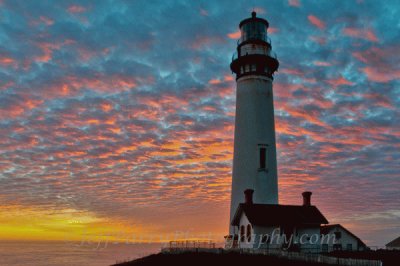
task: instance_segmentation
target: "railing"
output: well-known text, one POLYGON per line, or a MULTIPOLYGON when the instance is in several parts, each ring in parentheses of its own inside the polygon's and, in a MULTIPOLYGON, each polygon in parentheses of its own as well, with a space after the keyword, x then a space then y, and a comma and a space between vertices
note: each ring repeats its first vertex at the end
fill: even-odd
POLYGON ((239 39, 238 39, 237 43, 238 45, 243 42, 245 41, 252 40, 261 40, 267 42, 269 44, 271 44, 271 39, 265 34, 253 34, 249 36, 243 36, 239 39))
MULTIPOLYGON (((267 54, 267 55, 273 58, 278 60, 277 54, 275 52, 271 51, 267 54)), ((238 58, 238 54, 239 53, 235 52, 234 53, 232 56, 232 61, 236 60, 238 58)), ((251 54, 246 54, 249 55, 253 55, 251 54)), ((246 55, 242 55, 240 56, 244 56, 246 55)))
POLYGON ((204 248, 208 249, 211 248, 215 248, 215 242, 213 242, 210 240, 185 240, 181 241, 170 241, 168 247, 170 249, 189 249, 204 248))

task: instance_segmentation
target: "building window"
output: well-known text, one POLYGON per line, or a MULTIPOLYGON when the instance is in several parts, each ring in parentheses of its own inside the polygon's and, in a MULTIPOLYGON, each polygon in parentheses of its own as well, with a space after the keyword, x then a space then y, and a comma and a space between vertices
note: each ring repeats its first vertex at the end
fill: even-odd
POLYGON ((336 251, 341 251, 342 249, 342 245, 340 244, 334 244, 333 246, 333 250, 336 251))
POLYGON ((253 64, 251 66, 251 71, 256 71, 256 66, 257 65, 253 64))
POLYGON ((268 168, 267 163, 267 145, 259 144, 259 170, 266 170, 268 168))
POLYGON ((247 242, 250 242, 251 240, 251 226, 249 223, 247 226, 246 234, 247 242))
POLYGON ((354 250, 352 248, 352 244, 347 244, 346 248, 348 252, 349 251, 350 251, 354 250))
POLYGON ((323 253, 327 253, 329 251, 329 247, 328 244, 322 244, 321 247, 323 253))
POLYGON ((249 72, 250 71, 248 63, 247 65, 246 63, 244 72, 249 72))
POLYGON ((241 225, 240 230, 240 242, 244 242, 245 236, 245 229, 244 225, 241 225))

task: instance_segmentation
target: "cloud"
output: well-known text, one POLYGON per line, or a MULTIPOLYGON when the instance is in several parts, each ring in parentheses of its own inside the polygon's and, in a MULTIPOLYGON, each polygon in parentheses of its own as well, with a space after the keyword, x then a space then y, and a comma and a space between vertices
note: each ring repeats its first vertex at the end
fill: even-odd
POLYGON ((384 83, 400 79, 400 70, 396 62, 399 56, 393 51, 397 50, 397 46, 389 46, 384 48, 372 47, 369 49, 362 51, 355 51, 352 55, 357 59, 362 62, 367 66, 361 68, 364 73, 365 73, 369 80, 376 82, 384 83))
POLYGON ((310 23, 316 27, 322 30, 323 29, 325 29, 325 23, 317 17, 313 15, 310 15, 307 17, 310 23))
POLYGON ((239 39, 241 35, 241 33, 239 29, 238 31, 227 34, 227 36, 231 39, 239 39))
MULTIPOLYGON (((227 231, 232 165, 235 109, 235 77, 228 68, 239 37, 237 23, 250 16, 252 8, 243 3, 232 6, 229 1, 197 3, 156 1, 152 2, 133 1, 88 3, 62 3, 5 1, 2 5, 2 29, 0 49, 0 136, 0 215, 20 209, 27 216, 36 218, 34 228, 42 228, 45 220, 49 239, 59 236, 57 228, 79 234, 65 224, 59 224, 49 216, 56 213, 67 221, 81 218, 87 227, 116 229, 132 226, 141 232, 165 232, 190 230, 198 232, 211 230, 221 236, 227 231)), ((257 15, 269 20, 273 51, 277 51, 280 68, 274 76, 274 100, 279 173, 280 204, 300 204, 302 190, 314 191, 314 202, 330 220, 348 225, 372 244, 381 244, 377 224, 398 224, 398 218, 385 215, 397 209, 399 138, 398 43, 398 32, 386 26, 397 22, 398 7, 393 5, 322 2, 311 6, 299 1, 275 1, 273 6, 260 1, 254 5, 264 10, 257 15), (362 216, 383 212, 367 225, 363 219, 351 221, 345 218, 354 215, 362 216), (365 194, 375 201, 365 205, 365 194), (342 202, 352 202, 343 208, 342 202), (308 20, 312 24, 301 27, 308 20)), ((19 216, 7 225, 17 228, 27 224, 27 220, 19 216)))
POLYGON ((72 5, 68 7, 68 12, 73 13, 82 13, 86 11, 86 8, 82 6, 76 5, 72 5))
POLYGON ((371 29, 366 29, 348 28, 344 28, 343 31, 344 34, 351 37, 356 38, 358 38, 368 40, 372 42, 378 42, 378 39, 374 33, 371 29))
POLYGON ((300 7, 301 6, 300 1, 301 0, 288 0, 288 2, 289 6, 298 7, 300 7))

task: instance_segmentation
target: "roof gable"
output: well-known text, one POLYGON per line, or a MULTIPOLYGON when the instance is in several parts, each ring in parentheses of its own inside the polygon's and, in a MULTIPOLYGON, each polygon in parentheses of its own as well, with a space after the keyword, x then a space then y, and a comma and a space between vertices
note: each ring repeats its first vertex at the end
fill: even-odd
POLYGON ((400 237, 399 237, 395 239, 385 245, 387 247, 400 247, 400 237))
POLYGON ((305 206, 266 204, 245 204, 241 203, 238 207, 232 221, 232 225, 239 225, 241 215, 244 213, 252 225, 264 226, 273 225, 313 225, 328 224, 327 220, 318 209, 316 206, 305 206))
POLYGON ((333 225, 329 225, 321 226, 321 234, 325 234, 329 233, 329 230, 337 227, 341 228, 344 231, 353 237, 358 241, 359 245, 367 246, 366 245, 359 237, 358 237, 350 231, 344 227, 340 224, 331 224, 333 225))

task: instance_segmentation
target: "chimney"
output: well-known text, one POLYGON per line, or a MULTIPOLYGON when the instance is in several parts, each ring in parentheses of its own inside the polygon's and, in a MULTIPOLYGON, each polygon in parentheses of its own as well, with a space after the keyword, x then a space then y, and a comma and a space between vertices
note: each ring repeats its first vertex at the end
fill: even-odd
POLYGON ((247 189, 244 191, 245 197, 245 204, 253 204, 253 196, 254 190, 252 189, 247 189))
POLYGON ((312 192, 308 191, 306 191, 302 193, 303 199, 303 206, 311 206, 311 198, 312 192))

